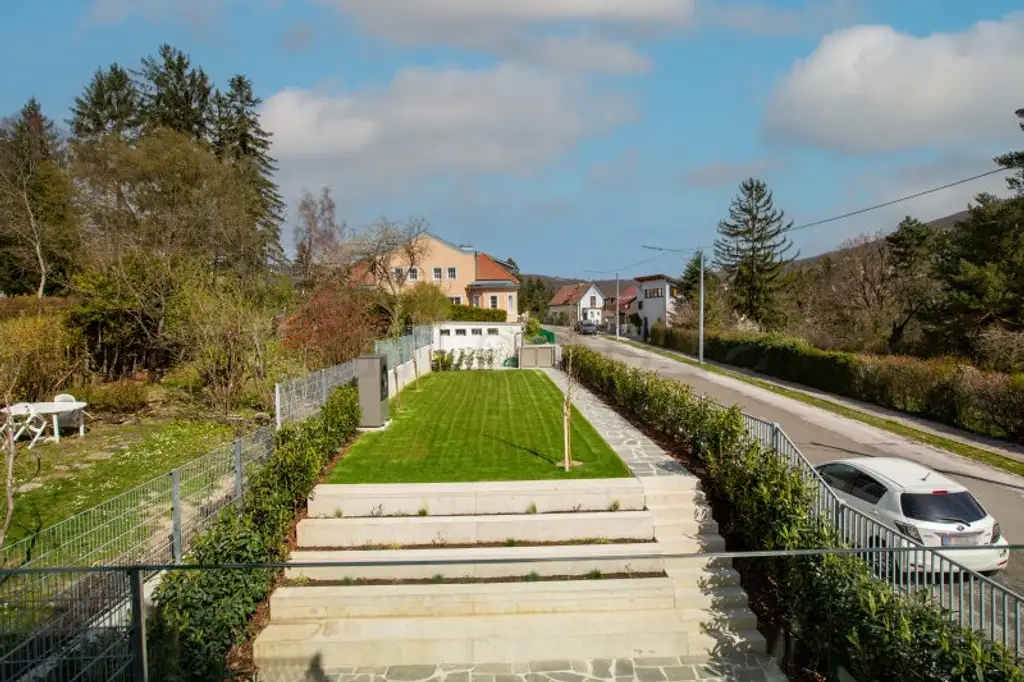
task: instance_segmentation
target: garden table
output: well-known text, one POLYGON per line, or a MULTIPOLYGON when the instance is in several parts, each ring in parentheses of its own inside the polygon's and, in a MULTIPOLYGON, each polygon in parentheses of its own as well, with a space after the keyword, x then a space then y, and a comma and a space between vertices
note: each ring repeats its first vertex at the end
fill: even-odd
MULTIPOLYGON (((56 402, 16 403, 7 408, 3 408, 0 412, 9 413, 13 416, 15 424, 15 435, 21 434, 22 429, 31 419, 35 415, 51 418, 55 442, 60 442, 59 416, 67 414, 77 414, 78 427, 80 436, 84 436, 84 411, 88 404, 80 401, 75 402, 56 402)), ((35 444, 37 436, 30 446, 35 444)))

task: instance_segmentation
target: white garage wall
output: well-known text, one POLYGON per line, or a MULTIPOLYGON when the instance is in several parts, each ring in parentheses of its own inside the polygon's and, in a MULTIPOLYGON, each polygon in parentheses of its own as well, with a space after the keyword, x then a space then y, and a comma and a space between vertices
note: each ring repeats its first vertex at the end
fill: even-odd
POLYGON ((436 325, 434 329, 434 350, 454 354, 455 359, 464 358, 461 368, 470 369, 487 368, 486 357, 487 350, 493 353, 493 369, 501 368, 505 360, 516 356, 516 351, 522 335, 522 325, 518 323, 468 322, 452 322, 436 325))

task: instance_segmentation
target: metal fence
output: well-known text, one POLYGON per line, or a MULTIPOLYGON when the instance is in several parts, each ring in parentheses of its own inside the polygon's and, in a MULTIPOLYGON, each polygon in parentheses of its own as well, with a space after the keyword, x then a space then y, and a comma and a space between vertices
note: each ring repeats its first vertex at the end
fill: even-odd
POLYGON ((845 547, 863 550, 859 555, 869 562, 876 574, 899 593, 908 594, 925 590, 937 607, 946 612, 951 620, 1007 647, 1017 656, 1023 656, 1022 637, 1024 598, 1005 586, 960 564, 954 551, 948 548, 933 550, 844 503, 778 425, 744 413, 743 422, 749 435, 760 444, 775 453, 802 475, 812 492, 812 513, 835 528, 837 538, 845 547))
MULTIPOLYGON (((352 381, 356 378, 356 365, 354 361, 349 362, 286 381, 275 386, 275 422, 278 428, 285 424, 307 418, 316 412, 325 402, 334 388, 352 381)), ((396 338, 376 341, 375 354, 386 356, 388 368, 395 368, 411 360, 416 350, 433 343, 433 328, 429 326, 413 327, 409 334, 396 338)))

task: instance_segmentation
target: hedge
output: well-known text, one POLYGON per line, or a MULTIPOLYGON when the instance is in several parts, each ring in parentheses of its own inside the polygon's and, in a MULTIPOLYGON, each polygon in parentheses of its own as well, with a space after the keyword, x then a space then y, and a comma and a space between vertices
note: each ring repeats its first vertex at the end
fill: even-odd
POLYGON ((505 310, 478 307, 456 304, 452 304, 449 308, 447 319, 450 321, 461 322, 507 322, 507 314, 505 310))
MULTIPOLYGON (((785 620, 796 627, 804 661, 826 675, 835 664, 841 664, 862 682, 937 680, 965 681, 1024 680, 1024 674, 1014 656, 1003 647, 950 621, 948 615, 927 598, 898 596, 887 583, 876 578, 861 559, 845 554, 778 559, 758 563, 776 592, 785 620)), ((709 494, 721 500, 729 510, 728 519, 717 519, 742 551, 803 549, 840 546, 833 528, 820 524, 812 515, 812 491, 799 473, 769 449, 761 447, 746 434, 738 408, 724 410, 698 398, 688 386, 636 369, 580 345, 565 348, 563 364, 571 358, 573 374, 586 386, 660 436, 680 444, 704 465, 707 474, 702 483, 709 494)))
MULTIPOLYGON (((705 333, 704 358, 726 364, 747 368, 766 375, 942 423, 982 435, 1024 444, 1024 374, 1013 375, 986 371, 951 360, 927 360, 903 356, 876 356, 818 349, 801 339, 771 334, 705 333)), ((698 342, 697 331, 654 325, 650 338, 651 344, 696 355, 698 342)))
MULTIPOLYGON (((241 564, 279 562, 287 559, 286 539, 292 523, 307 501, 320 474, 343 444, 354 437, 361 417, 356 389, 349 386, 335 389, 318 414, 294 426, 287 426, 276 434, 273 456, 249 478, 240 513, 223 512, 211 528, 196 539, 186 557, 187 564, 241 564)), ((243 643, 249 634, 249 620, 273 588, 276 572, 268 569, 170 571, 164 576, 154 595, 154 608, 148 621, 151 678, 165 682, 189 680, 221 680, 227 675, 227 657, 233 646, 243 643)))

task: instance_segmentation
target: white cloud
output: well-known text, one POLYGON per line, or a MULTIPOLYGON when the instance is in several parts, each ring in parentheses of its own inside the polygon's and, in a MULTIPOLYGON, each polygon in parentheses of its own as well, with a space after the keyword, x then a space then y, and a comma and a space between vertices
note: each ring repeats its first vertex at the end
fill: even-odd
POLYGON ((758 158, 740 162, 724 162, 714 163, 699 167, 686 173, 683 178, 683 184, 700 187, 718 187, 736 184, 750 177, 756 177, 780 170, 784 167, 779 160, 771 158, 758 158))
POLYGON ((1020 107, 1019 66, 1024 60, 1024 14, 1013 14, 1000 21, 982 21, 962 33, 939 33, 921 38, 898 32, 887 26, 857 26, 827 35, 810 57, 797 62, 775 90, 766 111, 764 130, 771 137, 851 154, 875 153, 933 145, 996 139, 1015 134, 1013 111, 1020 107))
POLYGON ((313 169, 326 175, 316 185, 329 178, 334 185, 356 183, 364 187, 399 186, 413 178, 433 179, 446 174, 527 174, 546 167, 574 149, 577 144, 631 119, 634 113, 628 102, 611 94, 594 92, 579 80, 508 64, 479 70, 409 68, 398 73, 385 89, 338 93, 329 91, 286 89, 268 98, 260 111, 263 126, 274 134, 273 154, 281 161, 283 173, 313 169))
POLYGON ((618 30, 641 27, 677 27, 686 25, 694 16, 695 0, 445 0, 438 2, 424 2, 420 0, 317 0, 322 4, 334 7, 357 22, 366 33, 406 46, 443 45, 498 55, 504 59, 511 59, 573 71, 587 71, 621 74, 640 72, 649 68, 649 60, 624 41, 611 37, 618 30))
POLYGON ((701 22, 757 35, 780 36, 797 36, 821 33, 851 22, 859 10, 860 0, 808 0, 800 8, 784 7, 754 0, 724 4, 719 2, 707 2, 701 9, 701 22))

